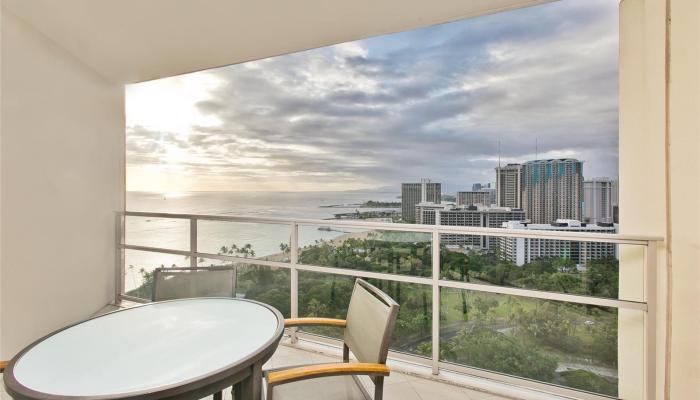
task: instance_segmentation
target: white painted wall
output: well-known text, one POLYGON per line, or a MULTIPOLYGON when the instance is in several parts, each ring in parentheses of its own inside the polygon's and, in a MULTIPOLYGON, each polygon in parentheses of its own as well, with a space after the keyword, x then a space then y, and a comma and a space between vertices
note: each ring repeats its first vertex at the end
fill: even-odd
MULTIPOLYGON (((619 174, 620 233, 634 233, 665 237, 666 224, 664 132, 665 120, 665 83, 664 72, 665 24, 664 20, 665 0, 622 0, 620 11, 620 83, 619 174)), ((619 356, 620 398, 643 399, 645 394, 644 357, 644 319, 641 313, 630 310, 619 310, 619 356)), ((620 297, 632 300, 639 300, 643 297, 644 279, 643 270, 644 254, 637 249, 627 246, 620 246, 620 297)), ((665 324, 665 313, 658 313, 657 360, 656 399, 663 391, 663 355, 665 324)), ((657 309, 664 311, 665 265, 665 247, 659 250, 659 300, 657 309)))
POLYGON ((669 215, 671 282, 671 313, 670 317, 671 335, 669 399, 700 399, 700 163, 699 159, 700 149, 700 6, 699 0, 672 0, 670 4, 670 39, 669 124, 668 128, 669 156, 669 215))
MULTIPOLYGON (((700 3, 696 0, 623 0, 621 4, 620 103, 620 232, 663 236, 666 240, 658 254, 658 328, 656 332, 657 358, 655 399, 700 399, 700 218, 698 203, 700 196, 700 102, 700 31, 697 24, 700 19, 700 3), (670 19, 665 18, 670 5, 670 19)), ((639 318, 621 312, 620 333, 620 358, 640 362, 639 318)), ((642 277, 635 266, 640 265, 640 254, 628 249, 621 249, 621 294, 639 295, 632 287, 641 287, 642 277)), ((641 381, 624 378, 636 376, 634 361, 620 367, 622 398, 641 398, 641 381)))
POLYGON ((2 11, 2 101, 0 166, 1 178, 0 222, 1 226, 0 264, 1 276, 0 301, 1 359, 7 359, 30 342, 70 322, 85 318, 113 299, 114 289, 114 212, 123 209, 124 101, 122 84, 109 83, 68 53, 8 12, 2 11))

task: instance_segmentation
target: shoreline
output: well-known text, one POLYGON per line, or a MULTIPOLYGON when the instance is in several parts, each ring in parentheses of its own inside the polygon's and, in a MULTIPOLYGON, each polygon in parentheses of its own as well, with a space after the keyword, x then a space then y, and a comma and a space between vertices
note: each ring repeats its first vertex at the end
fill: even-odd
MULTIPOLYGON (((324 241, 330 244, 336 246, 342 245, 342 243, 349 239, 367 239, 370 233, 374 233, 371 231, 365 231, 361 232, 347 232, 340 235, 332 239, 324 241)), ((269 261, 278 262, 288 262, 289 257, 288 253, 280 252, 257 258, 257 260, 269 261)), ((250 260, 256 260, 255 258, 250 260)), ((304 249, 302 247, 300 250, 304 249)))

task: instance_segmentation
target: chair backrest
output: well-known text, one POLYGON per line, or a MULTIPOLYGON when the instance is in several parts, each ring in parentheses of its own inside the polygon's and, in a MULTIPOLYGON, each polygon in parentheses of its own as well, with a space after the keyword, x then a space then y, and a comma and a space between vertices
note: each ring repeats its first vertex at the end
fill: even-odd
POLYGON ((360 362, 377 363, 386 363, 389 345, 399 308, 399 304, 381 290, 361 279, 357 279, 353 290, 347 315, 344 337, 345 344, 360 362))
POLYGON ((205 297, 235 297, 236 283, 236 267, 196 267, 194 268, 156 268, 154 271, 152 293, 152 301, 160 301, 186 298, 205 297))

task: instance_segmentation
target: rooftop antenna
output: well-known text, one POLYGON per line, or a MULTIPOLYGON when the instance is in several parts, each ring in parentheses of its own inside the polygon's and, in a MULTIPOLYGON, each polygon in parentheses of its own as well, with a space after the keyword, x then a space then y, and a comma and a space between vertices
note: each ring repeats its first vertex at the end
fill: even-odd
POLYGON ((501 166, 501 141, 499 138, 498 143, 498 167, 500 170, 501 166))
POLYGON ((538 138, 536 138, 535 148, 536 152, 535 160, 539 159, 538 158, 538 138))

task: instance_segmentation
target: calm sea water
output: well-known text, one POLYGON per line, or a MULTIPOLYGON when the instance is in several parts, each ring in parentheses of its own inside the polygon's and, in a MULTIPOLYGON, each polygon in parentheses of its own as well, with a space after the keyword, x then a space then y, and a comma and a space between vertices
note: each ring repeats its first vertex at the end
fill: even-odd
MULTIPOLYGON (((333 218, 333 214, 369 210, 350 205, 363 203, 370 200, 379 201, 399 201, 395 192, 346 191, 346 192, 194 192, 165 195, 159 193, 127 192, 126 208, 130 211, 252 216, 265 217, 321 219, 333 218), (339 207, 321 207, 330 205, 348 205, 339 207)), ((289 243, 291 232, 289 225, 273 224, 200 221, 198 225, 198 251, 218 254, 221 247, 234 244, 238 246, 251 245, 257 257, 280 253, 280 243, 289 243)), ((132 217, 128 217, 126 221, 125 242, 131 244, 179 250, 189 250, 189 220, 132 217)), ((187 266, 189 262, 182 256, 128 250, 125 255, 127 273, 125 289, 129 290, 141 284, 140 269, 151 270, 161 265, 187 266)), ((327 240, 353 231, 349 229, 325 230, 315 226, 299 227, 299 242, 302 247, 318 240, 327 240)), ((204 260, 205 266, 216 261, 204 260)))

